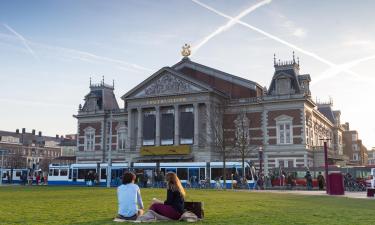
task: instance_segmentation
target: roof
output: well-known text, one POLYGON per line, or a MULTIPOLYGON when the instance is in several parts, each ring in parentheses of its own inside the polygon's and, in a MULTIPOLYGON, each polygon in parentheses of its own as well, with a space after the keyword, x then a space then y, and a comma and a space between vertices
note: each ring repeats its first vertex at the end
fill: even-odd
POLYGON ((18 135, 16 132, 4 131, 0 130, 0 136, 10 136, 20 138, 20 141, 22 141, 24 145, 28 145, 33 143, 33 141, 36 143, 42 144, 44 141, 44 143, 47 141, 54 141, 60 143, 61 139, 59 136, 59 138, 48 136, 40 136, 37 134, 27 133, 27 132, 23 134, 22 133, 18 133, 18 135))
POLYGON ((334 124, 335 124, 336 119, 331 107, 331 105, 323 104, 325 105, 318 105, 318 111, 320 112, 329 120, 334 124))
POLYGON ((187 82, 199 87, 204 90, 214 92, 220 95, 225 96, 225 94, 219 90, 216 89, 198 80, 188 76, 170 67, 163 67, 145 80, 132 89, 126 93, 121 97, 123 99, 128 98, 132 95, 137 93, 141 88, 149 84, 152 80, 156 79, 159 75, 161 75, 166 72, 168 72, 187 82))
POLYGON ((179 62, 171 67, 177 70, 180 70, 185 67, 187 67, 207 74, 227 81, 249 88, 250 87, 254 89, 254 91, 257 85, 260 88, 262 88, 259 84, 253 81, 221 71, 211 67, 206 66, 190 60, 188 57, 184 58, 179 62))

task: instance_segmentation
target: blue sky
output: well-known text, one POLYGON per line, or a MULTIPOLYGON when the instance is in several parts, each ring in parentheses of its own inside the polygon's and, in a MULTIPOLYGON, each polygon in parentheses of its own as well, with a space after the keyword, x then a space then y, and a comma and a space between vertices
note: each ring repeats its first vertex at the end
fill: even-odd
POLYGON ((120 1, 10 1, 2 0, 0 6, 0 130, 10 130, 25 127, 29 130, 35 129, 49 135, 76 133, 76 122, 73 117, 88 90, 89 78, 92 77, 94 82, 99 82, 103 74, 108 84, 114 79, 118 98, 161 67, 172 65, 181 59, 180 50, 183 43, 190 43, 193 47, 192 60, 257 82, 263 86, 269 86, 273 73, 273 53, 283 60, 291 60, 293 49, 300 58, 301 73, 309 73, 313 79, 312 90, 313 98, 325 101, 333 97, 334 108, 342 111, 342 122, 350 122, 352 129, 356 129, 368 148, 375 146, 374 105, 371 97, 375 96, 372 91, 375 84, 372 67, 375 61, 375 26, 373 19, 374 1, 339 1, 277 0, 265 2, 260 0, 243 0, 227 1, 200 0, 205 4, 232 18, 255 5, 263 4, 243 17, 241 21, 253 26, 255 30, 240 24, 235 23, 203 44, 199 49, 194 49, 208 36, 227 23, 228 19, 191 0, 163 1, 124 0, 120 1))

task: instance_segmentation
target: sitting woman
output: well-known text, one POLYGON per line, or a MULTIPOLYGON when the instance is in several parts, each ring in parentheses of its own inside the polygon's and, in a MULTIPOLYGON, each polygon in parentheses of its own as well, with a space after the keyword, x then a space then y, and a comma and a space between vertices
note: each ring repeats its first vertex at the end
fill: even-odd
POLYGON ((178 220, 181 216, 184 211, 184 205, 185 191, 181 184, 180 180, 179 179, 175 173, 171 172, 170 172, 166 174, 167 188, 167 200, 163 202, 159 200, 155 199, 153 199, 153 203, 150 207, 149 209, 159 214, 174 220, 178 220))
POLYGON ((130 172, 126 172, 123 177, 122 184, 117 188, 118 204, 118 218, 126 220, 136 220, 139 215, 140 217, 143 213, 143 204, 140 192, 140 188, 134 183, 136 178, 135 174, 130 172))

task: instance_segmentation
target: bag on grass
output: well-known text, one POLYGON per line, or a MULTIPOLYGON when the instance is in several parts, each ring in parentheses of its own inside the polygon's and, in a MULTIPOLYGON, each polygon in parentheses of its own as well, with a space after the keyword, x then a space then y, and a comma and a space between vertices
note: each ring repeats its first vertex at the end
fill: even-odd
POLYGON ((195 214, 199 219, 203 219, 204 218, 204 214, 203 203, 201 202, 187 202, 185 201, 184 205, 185 210, 189 211, 195 214))

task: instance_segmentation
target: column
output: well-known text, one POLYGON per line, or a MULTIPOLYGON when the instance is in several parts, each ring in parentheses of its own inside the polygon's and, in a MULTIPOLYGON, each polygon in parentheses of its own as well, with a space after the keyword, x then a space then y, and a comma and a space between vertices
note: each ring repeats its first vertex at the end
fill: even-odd
POLYGON ((142 110, 139 106, 137 109, 138 116, 137 127, 138 125, 137 141, 137 146, 141 147, 142 145, 142 110))
POLYGON ((174 115, 175 121, 174 119, 175 130, 174 128, 175 132, 174 145, 179 145, 180 140, 179 139, 179 105, 174 105, 174 115))
POLYGON ((198 121, 199 109, 199 105, 198 103, 194 103, 194 110, 193 108, 194 112, 194 145, 197 146, 199 145, 199 125, 198 121))
POLYGON ((211 118, 211 105, 210 103, 206 103, 206 112, 207 116, 206 127, 206 144, 208 147, 211 143, 211 139, 210 137, 211 131, 210 129, 212 124, 210 123, 212 123, 211 118))
POLYGON ((127 136, 128 134, 127 141, 127 145, 129 146, 126 146, 130 148, 134 145, 133 138, 134 138, 133 135, 133 128, 132 123, 133 121, 131 116, 132 112, 132 109, 130 108, 128 108, 128 119, 127 123, 128 131, 127 136))
POLYGON ((155 146, 160 146, 160 106, 156 106, 155 108, 156 112, 156 131, 155 142, 155 146))

